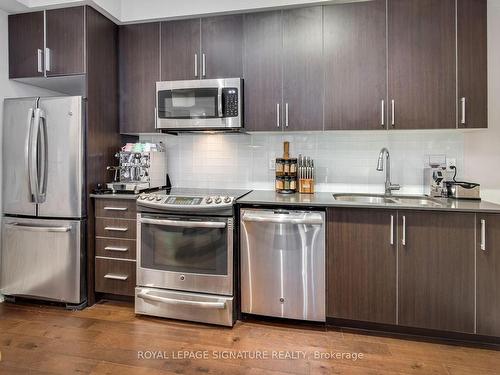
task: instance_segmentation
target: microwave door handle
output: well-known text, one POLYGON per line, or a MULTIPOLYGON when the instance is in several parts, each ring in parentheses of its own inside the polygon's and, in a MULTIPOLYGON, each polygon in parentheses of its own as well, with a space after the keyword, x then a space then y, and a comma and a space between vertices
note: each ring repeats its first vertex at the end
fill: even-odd
POLYGON ((143 224, 159 225, 168 226, 180 227, 191 228, 225 228, 227 223, 223 222, 212 222, 184 221, 176 220, 158 219, 142 218, 138 221, 143 224))
POLYGON ((223 117, 222 100, 222 87, 218 87, 217 104, 218 102, 218 117, 223 117))

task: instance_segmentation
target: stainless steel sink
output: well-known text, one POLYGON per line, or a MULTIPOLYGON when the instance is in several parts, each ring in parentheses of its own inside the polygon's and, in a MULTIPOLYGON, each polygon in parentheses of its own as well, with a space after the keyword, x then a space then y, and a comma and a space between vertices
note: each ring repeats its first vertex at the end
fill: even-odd
POLYGON ((441 207, 444 205, 442 203, 435 199, 425 197, 421 196, 392 196, 372 194, 333 194, 334 199, 340 201, 371 204, 388 204, 405 205, 427 207, 441 207))
POLYGON ((354 202, 359 203, 373 204, 377 204, 398 203, 392 197, 388 197, 383 195, 357 194, 334 194, 334 199, 340 201, 354 202))

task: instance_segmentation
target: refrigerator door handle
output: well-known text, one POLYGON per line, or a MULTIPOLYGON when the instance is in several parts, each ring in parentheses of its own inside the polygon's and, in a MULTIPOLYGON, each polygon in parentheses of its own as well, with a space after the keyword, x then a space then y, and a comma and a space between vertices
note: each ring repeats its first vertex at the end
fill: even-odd
POLYGON ((42 159, 40 165, 41 169, 40 174, 42 180, 39 187, 39 203, 45 202, 46 196, 47 185, 48 169, 48 147, 47 140, 48 142, 46 118, 43 112, 41 110, 39 121, 39 130, 41 137, 40 150, 40 154, 42 159))
POLYGON ((30 167, 29 171, 30 177, 30 187, 35 203, 39 203, 39 185, 38 160, 38 146, 40 114, 40 109, 34 109, 34 119, 33 130, 31 134, 30 141, 30 167))
POLYGON ((27 173, 28 190, 30 194, 30 201, 34 201, 34 193, 31 182, 32 180, 32 167, 31 160, 32 150, 31 146, 32 142, 33 120, 33 114, 34 112, 32 107, 28 111, 27 124, 28 134, 25 145, 25 169, 27 173))

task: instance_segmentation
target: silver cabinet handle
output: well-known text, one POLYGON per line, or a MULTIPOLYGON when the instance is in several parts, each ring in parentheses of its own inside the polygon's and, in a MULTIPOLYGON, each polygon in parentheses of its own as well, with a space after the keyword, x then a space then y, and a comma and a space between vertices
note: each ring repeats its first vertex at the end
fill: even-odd
POLYGON ((485 219, 481 219, 481 241, 480 246, 481 250, 486 251, 486 221, 485 219))
POLYGON ((205 77, 206 75, 206 56, 204 52, 202 55, 202 76, 205 77))
POLYGON ((289 125, 289 107, 288 103, 285 103, 285 126, 288 127, 289 125))
POLYGON ((202 308, 206 308, 223 309, 227 306, 225 302, 208 302, 185 300, 178 299, 156 296, 152 295, 145 292, 137 293, 137 297, 145 300, 149 300, 168 304, 179 305, 192 306, 202 308))
POLYGON ((280 105, 281 104, 277 103, 276 108, 276 125, 279 129, 280 125, 280 105))
POLYGON ((127 247, 120 247, 110 246, 106 246, 104 249, 108 251, 123 252, 129 251, 127 247))
POLYGON ((43 73, 43 67, 42 63, 43 53, 41 49, 37 49, 37 70, 39 73, 43 73))
POLYGON ((63 226, 59 227, 34 226, 27 225, 20 223, 9 223, 8 226, 19 229, 20 230, 36 232, 57 232, 62 233, 71 231, 71 227, 67 227, 63 226))
POLYGON ((390 245, 394 245, 394 217, 395 216, 391 215, 390 226, 390 245))
POLYGON ((464 125, 466 124, 466 99, 467 98, 463 97, 460 99, 461 103, 461 124, 464 125))
POLYGON ((104 274, 104 278, 109 279, 122 281, 126 281, 128 279, 128 275, 115 274, 109 273, 105 275, 104 274))
POLYGON ((404 216, 402 216, 402 245, 405 246, 406 246, 406 217, 404 216))
POLYGON ((383 100, 381 100, 381 126, 384 127, 385 125, 385 101, 383 100))
POLYGON ((194 76, 197 77, 198 77, 198 55, 196 52, 194 55, 194 76))
POLYGON ((126 211, 129 209, 126 207, 118 207, 106 206, 105 205, 104 210, 111 211, 126 211))
POLYGON ((215 221, 211 222, 191 221, 169 220, 165 219, 157 219, 141 218, 139 221, 140 223, 147 224, 179 227, 194 228, 226 228, 226 222, 215 221))
POLYGON ((49 72, 51 71, 51 51, 49 48, 45 48, 45 70, 49 72))
POLYGON ((393 98, 391 101, 391 124, 394 128, 395 124, 395 101, 393 98))
POLYGON ((128 231, 128 227, 105 227, 104 229, 108 231, 111 231, 124 232, 128 231))

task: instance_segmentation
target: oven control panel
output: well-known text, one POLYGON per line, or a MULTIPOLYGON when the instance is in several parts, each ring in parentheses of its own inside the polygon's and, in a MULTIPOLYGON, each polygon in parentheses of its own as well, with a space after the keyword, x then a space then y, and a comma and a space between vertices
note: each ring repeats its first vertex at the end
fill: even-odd
POLYGON ((235 198, 230 196, 187 196, 169 195, 149 193, 150 194, 141 194, 137 200, 137 204, 151 207, 169 209, 208 209, 225 207, 229 207, 233 205, 235 198))

